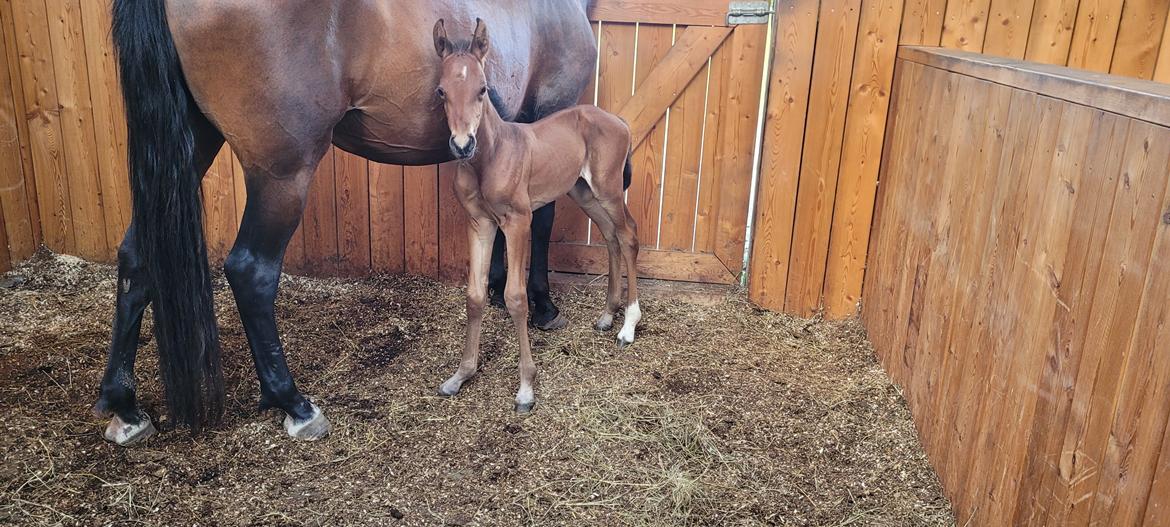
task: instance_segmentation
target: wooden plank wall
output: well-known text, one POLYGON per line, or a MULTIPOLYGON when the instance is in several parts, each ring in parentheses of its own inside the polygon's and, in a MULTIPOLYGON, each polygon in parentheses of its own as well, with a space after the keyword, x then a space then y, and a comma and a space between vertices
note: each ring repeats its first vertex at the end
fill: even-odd
POLYGON ((879 358, 907 396, 922 441, 955 507, 961 525, 1166 525, 1170 514, 1170 352, 1170 94, 1169 85, 1135 82, 923 48, 902 49, 893 93, 895 112, 886 147, 862 316, 879 358))
MULTIPOLYGON (((640 258, 640 273, 648 277, 730 284, 741 274, 767 32, 765 25, 732 30, 723 26, 726 4, 711 0, 598 1, 593 6, 594 29, 601 49, 598 73, 581 101, 615 111, 637 113, 633 124, 652 128, 633 156, 634 182, 628 196, 644 248, 640 258)), ((0 198, 7 241, 0 265, 28 257, 42 242, 52 250, 112 262, 129 218, 129 197, 125 182, 125 127, 111 46, 108 0, 0 0, 0 23, 4 34, 0 86, 0 198)), ((467 252, 463 211, 450 192, 455 166, 403 167, 373 163, 334 148, 320 164, 300 229, 293 238, 286 261, 287 272, 328 276, 406 272, 459 281, 465 278, 467 252)), ((221 260, 232 247, 246 201, 243 169, 226 146, 204 181, 205 226, 211 257, 221 260)), ((608 259, 599 233, 570 199, 559 202, 551 266, 558 271, 604 273, 608 259)))
POLYGON ((778 0, 776 11, 776 34, 749 273, 749 293, 753 301, 765 307, 807 316, 820 310, 835 318, 856 314, 866 270, 871 223, 898 44, 940 46, 1170 83, 1170 39, 1166 39, 1170 0, 778 0))

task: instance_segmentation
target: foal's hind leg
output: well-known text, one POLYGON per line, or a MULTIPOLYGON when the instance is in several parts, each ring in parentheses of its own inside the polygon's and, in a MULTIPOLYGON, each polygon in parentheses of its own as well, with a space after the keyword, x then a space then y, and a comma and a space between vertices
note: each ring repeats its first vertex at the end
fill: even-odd
POLYGON ((274 303, 277 294, 285 249, 301 218, 308 186, 311 180, 318 155, 313 163, 292 168, 293 176, 283 179, 251 168, 247 175, 248 199, 237 240, 224 264, 225 273, 232 288, 256 367, 261 389, 260 408, 278 408, 286 413, 284 425, 288 434, 296 439, 317 440, 328 434, 329 424, 320 409, 311 403, 298 391, 288 367, 274 317, 274 303))
MULTIPOLYGON (((95 416, 111 418, 104 433, 104 438, 122 446, 129 446, 141 442, 156 432, 148 414, 138 407, 136 399, 136 383, 134 368, 143 314, 150 301, 154 286, 146 277, 141 257, 134 241, 134 223, 130 224, 118 250, 118 276, 115 308, 108 362, 99 390, 99 397, 93 408, 95 416)), ((196 139, 195 163, 198 174, 203 174, 210 167, 223 143, 223 137, 200 115, 192 125, 196 139)))
POLYGON ((594 328, 600 331, 607 331, 612 328, 615 314, 620 307, 622 287, 620 282, 621 274, 621 254, 615 232, 615 227, 607 212, 603 209, 590 188, 583 180, 579 180, 569 194, 588 216, 598 227, 606 243, 609 256, 609 269, 607 295, 605 308, 595 323, 594 328))

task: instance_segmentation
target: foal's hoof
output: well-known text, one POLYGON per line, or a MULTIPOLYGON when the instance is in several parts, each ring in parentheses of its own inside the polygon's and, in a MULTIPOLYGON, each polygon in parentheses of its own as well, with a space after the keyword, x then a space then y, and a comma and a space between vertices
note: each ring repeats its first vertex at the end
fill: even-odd
POLYGON ((567 318, 560 314, 558 314, 555 318, 542 324, 534 323, 533 325, 538 329, 544 331, 553 331, 561 329, 567 326, 569 322, 567 318))
POLYGON ((634 340, 632 336, 627 336, 619 334, 616 340, 617 348, 625 348, 633 344, 634 340))
POLYGON ((516 413, 522 415, 531 413, 535 405, 535 400, 522 403, 516 402, 515 409, 516 413))
POLYGON ((127 447, 139 444, 158 432, 145 412, 139 412, 140 421, 136 423, 130 423, 121 419, 118 415, 114 414, 104 432, 104 438, 120 446, 127 447))
POLYGON ((284 426, 289 436, 295 439, 306 441, 315 441, 323 438, 329 434, 330 430, 330 424, 320 409, 315 404, 311 404, 313 412, 310 418, 304 421, 300 422, 295 421, 291 416, 286 415, 284 422, 284 426))

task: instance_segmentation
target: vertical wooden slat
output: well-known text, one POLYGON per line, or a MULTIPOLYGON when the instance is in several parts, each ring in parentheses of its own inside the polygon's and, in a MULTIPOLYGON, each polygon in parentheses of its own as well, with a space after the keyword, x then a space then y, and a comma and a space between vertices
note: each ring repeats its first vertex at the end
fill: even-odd
POLYGON ((107 236, 111 252, 115 252, 131 219, 130 195, 126 149, 126 129, 124 119, 124 111, 113 47, 110 37, 112 28, 109 2, 80 0, 80 6, 84 32, 86 64, 89 75, 90 96, 92 100, 93 124, 95 131, 98 162, 107 236))
POLYGON ((902 20, 903 27, 900 34, 900 45, 914 45, 937 46, 941 43, 947 0, 906 0, 902 20))
POLYGON ((841 159, 846 116, 861 2, 857 0, 822 0, 812 76, 813 89, 810 94, 808 113, 814 117, 806 120, 804 146, 798 187, 792 246, 785 305, 788 312, 807 316, 820 308, 823 288, 834 202, 841 159))
POLYGON ((1025 58, 1032 61, 1061 65, 1067 64, 1079 0, 1035 0, 1035 3, 1025 58))
POLYGON ((48 24, 49 17, 42 2, 31 1, 12 4, 13 25, 16 29, 17 43, 21 74, 21 94, 25 103, 25 117, 29 130, 30 155, 36 183, 36 191, 43 241, 53 251, 72 254, 76 249, 69 181, 64 156, 55 76, 48 24))
POLYGON ((371 268, 369 181, 369 163, 366 159, 341 150, 336 150, 334 164, 338 254, 338 272, 345 276, 359 276, 368 274, 371 268))
POLYGON ((232 246, 237 232, 236 219, 232 155, 229 148, 225 145, 218 154, 202 182, 202 190, 204 213, 204 231, 209 255, 213 260, 221 261, 226 257, 232 246))
POLYGON ((1163 34, 1166 27, 1168 12, 1170 12, 1170 0, 1126 0, 1121 16, 1113 58, 1109 71, 1113 74, 1144 79, 1152 79, 1154 75, 1163 34))
POLYGON ((988 25, 990 0, 954 0, 947 3, 941 42, 942 47, 966 50, 976 52, 981 52, 983 48, 988 25))
MULTIPOLYGON (((303 268, 307 273, 319 276, 332 276, 337 273, 338 247, 335 187, 335 149, 330 148, 325 154, 318 166, 309 189, 301 229, 303 233, 305 261, 303 268)), ((240 201, 237 194, 237 206, 240 201)), ((237 174, 236 181, 240 179, 237 174)))
MULTIPOLYGON (((41 208, 38 202, 36 172, 34 168, 32 143, 30 139, 30 122, 27 118, 28 113, 24 96, 22 66, 22 61, 18 48, 18 36, 13 14, 12 2, 8 1, 0 2, 0 31, 3 35, 7 84, 1 88, 8 90, 13 104, 13 115, 15 122, 21 169, 22 181, 11 183, 21 185, 25 195, 24 201, 27 212, 28 227, 32 233, 32 243, 28 250, 13 254, 17 258, 26 258, 42 243, 41 208)), ((10 233, 15 228, 10 226, 10 233)))
MULTIPOLYGON (((703 143, 704 107, 706 102, 709 67, 704 67, 682 92, 679 98, 670 108, 671 121, 667 146, 661 213, 659 248, 665 250, 689 251, 692 244, 696 213, 695 209, 703 143)), ((678 32, 684 31, 680 25, 678 32)))
POLYGON ((3 215, 0 215, 0 274, 11 270, 12 266, 12 260, 5 221, 3 215))
POLYGON ((762 61, 766 41, 767 27, 762 25, 738 26, 724 47, 730 46, 722 93, 727 105, 723 111, 715 163, 719 172, 715 249, 715 254, 733 275, 738 277, 742 273, 747 220, 748 200, 751 190, 754 144, 759 116, 758 111, 763 72, 762 61))
POLYGON ((1168 14, 1168 19, 1165 26, 1162 38, 1154 75, 1154 80, 1159 82, 1170 83, 1170 14, 1168 14))
MULTIPOLYGON (((663 154, 666 144, 667 119, 665 114, 652 129, 646 139, 634 151, 632 157, 632 182, 627 194, 627 204, 637 225, 640 245, 647 247, 656 247, 659 233, 658 216, 661 194, 661 183, 663 172, 663 154)), ((636 92, 649 73, 667 53, 671 49, 673 30, 672 26, 640 24, 638 28, 634 80, 636 92)))
POLYGON ((1035 0, 992 0, 986 34, 983 45, 983 53, 1000 56, 1022 59, 1026 52, 1035 0))
MULTIPOLYGON (((13 89, 14 84, 11 75, 15 65, 9 63, 8 41, 0 39, 0 62, 0 112, 0 219, 5 225, 5 242, 3 250, 4 256, 11 260, 20 260, 28 257, 35 251, 37 243, 36 238, 35 211, 29 207, 29 196, 26 190, 26 176, 21 154, 22 141, 18 121, 23 120, 23 115, 18 113, 18 96, 13 89)), ((8 20, 3 20, 4 25, 8 26, 8 20)))
POLYGON ((370 162, 370 232, 372 269, 378 273, 405 273, 404 236, 404 167, 397 165, 387 165, 370 162))
POLYGON ((438 235, 441 242, 439 248, 439 277, 443 280, 453 282, 464 282, 467 276, 469 261, 469 245, 467 237, 467 216, 465 210, 456 197, 453 190, 458 168, 457 163, 451 162, 438 165, 438 216, 439 226, 438 235))
MULTIPOLYGON (((112 258, 109 245, 103 205, 91 100, 79 0, 45 0, 49 14, 48 27, 52 49, 58 100, 58 107, 67 181, 70 186, 70 197, 77 254, 85 258, 108 261, 112 258)), ((121 232, 114 235, 120 239, 121 232)))
POLYGON ((854 314, 860 299, 881 155, 885 135, 898 40, 899 16, 903 9, 903 0, 871 0, 864 3, 859 24, 859 38, 854 63, 838 184, 830 233, 824 292, 824 307, 830 316, 841 317, 854 314))
POLYGON ((437 166, 405 167, 403 176, 404 238, 405 267, 407 273, 438 278, 438 173, 437 166))
MULTIPOLYGON (((233 151, 232 156, 233 170, 232 174, 233 176, 232 183, 234 187, 234 192, 236 216, 236 222, 237 230, 241 224, 247 202, 248 195, 246 186, 247 174, 238 157, 233 151)), ((328 160, 327 170, 328 172, 330 199, 332 199, 333 175, 333 161, 334 157, 332 151, 325 156, 328 160)), ((316 180, 321 174, 320 164, 314 179, 316 180)))
POLYGON ((716 154, 721 136, 722 114, 724 110, 724 80, 731 49, 726 39, 723 44, 712 56, 709 62, 709 81, 704 129, 704 144, 701 164, 703 168, 699 177, 693 248, 695 252, 713 253, 715 249, 715 237, 717 228, 718 190, 721 184, 720 175, 716 160, 716 154))
POLYGON ((752 301, 768 309, 781 310, 784 305, 798 184, 813 65, 813 52, 817 32, 818 0, 802 0, 790 4, 778 11, 767 106, 752 252, 750 260, 749 294, 752 301))
POLYGON ((1115 0, 1081 0, 1079 7, 1067 65, 1071 67, 1101 72, 1108 72, 1113 58, 1123 1, 1115 0))

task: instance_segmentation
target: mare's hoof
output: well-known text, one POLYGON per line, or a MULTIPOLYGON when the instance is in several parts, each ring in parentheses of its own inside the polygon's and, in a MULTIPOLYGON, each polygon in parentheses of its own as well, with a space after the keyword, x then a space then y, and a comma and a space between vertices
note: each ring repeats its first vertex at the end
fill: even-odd
POLYGON ((158 432, 145 412, 139 412, 140 421, 136 423, 128 423, 115 414, 104 431, 104 438, 120 446, 127 447, 139 444, 158 432))
POLYGON ((290 416, 286 415, 284 422, 284 426, 289 436, 297 440, 310 441, 315 441, 326 437, 330 431, 330 424, 320 409, 315 404, 311 404, 313 412, 312 416, 306 420, 301 422, 297 422, 290 416))
POLYGON ((531 413, 535 405, 535 401, 531 401, 524 403, 516 403, 515 408, 516 413, 522 415, 531 413))
POLYGON ((498 291, 494 289, 489 289, 489 304, 494 307, 502 309, 506 309, 506 302, 504 296, 503 290, 498 291))
POLYGON ((611 330, 613 326, 614 321, 612 316, 607 316, 598 319, 594 325, 594 329, 598 331, 605 332, 611 330))
POLYGON ((553 331, 561 329, 567 326, 569 322, 567 318, 560 314, 558 314, 555 318, 550 321, 540 324, 534 323, 533 325, 538 329, 544 331, 553 331))

